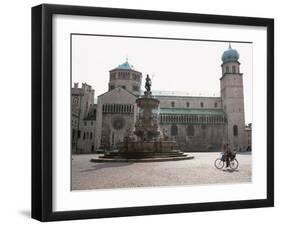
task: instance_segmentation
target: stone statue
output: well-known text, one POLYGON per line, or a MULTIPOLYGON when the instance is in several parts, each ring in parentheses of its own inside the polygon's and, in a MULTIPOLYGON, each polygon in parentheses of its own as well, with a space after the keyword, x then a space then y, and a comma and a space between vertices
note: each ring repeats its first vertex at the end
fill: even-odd
POLYGON ((148 74, 147 74, 145 86, 147 93, 149 93, 150 95, 151 91, 151 79, 150 79, 148 74))

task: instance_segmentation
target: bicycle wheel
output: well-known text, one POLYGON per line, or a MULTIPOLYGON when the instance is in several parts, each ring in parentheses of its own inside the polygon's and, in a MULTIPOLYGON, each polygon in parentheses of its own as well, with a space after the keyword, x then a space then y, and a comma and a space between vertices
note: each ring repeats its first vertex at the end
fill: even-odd
POLYGON ((230 168, 234 170, 238 168, 239 163, 238 163, 237 159, 235 159, 231 161, 230 164, 230 168))
POLYGON ((214 164, 217 169, 222 169, 224 166, 224 161, 221 160, 221 158, 219 158, 215 160, 214 164))

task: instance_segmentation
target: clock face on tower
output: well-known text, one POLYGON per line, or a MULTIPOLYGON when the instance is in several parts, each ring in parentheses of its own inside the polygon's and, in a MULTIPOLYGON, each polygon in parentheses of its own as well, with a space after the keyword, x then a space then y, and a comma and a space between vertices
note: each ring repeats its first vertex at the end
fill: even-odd
POLYGON ((125 124, 125 119, 121 116, 117 116, 113 118, 112 121, 112 127, 116 130, 120 130, 124 128, 125 124))

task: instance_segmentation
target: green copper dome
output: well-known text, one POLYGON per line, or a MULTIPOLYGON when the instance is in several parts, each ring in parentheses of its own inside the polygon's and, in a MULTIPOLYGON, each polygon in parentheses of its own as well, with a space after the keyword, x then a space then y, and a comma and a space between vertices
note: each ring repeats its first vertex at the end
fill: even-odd
POLYGON ((117 67, 116 69, 131 70, 135 69, 134 68, 132 64, 131 66, 126 59, 126 62, 125 62, 117 67))
POLYGON ((223 56, 222 54, 222 59, 223 63, 234 61, 238 61, 239 57, 239 54, 237 50, 236 49, 232 49, 231 46, 230 44, 228 50, 224 51, 223 56))

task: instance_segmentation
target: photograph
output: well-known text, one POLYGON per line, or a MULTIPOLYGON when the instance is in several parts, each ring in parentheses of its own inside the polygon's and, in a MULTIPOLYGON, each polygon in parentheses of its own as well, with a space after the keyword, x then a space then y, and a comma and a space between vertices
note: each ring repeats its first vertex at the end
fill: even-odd
POLYGON ((278 193, 281 187, 281 164, 277 163, 281 156, 281 129, 281 104, 281 89, 277 89, 281 81, 281 67, 278 63, 281 50, 281 16, 278 1, 259 1, 257 5, 250 1, 238 0, 232 3, 220 0, 204 1, 143 1, 113 0, 99 1, 51 0, 46 2, 36 0, 22 1, 4 1, 1 5, 1 41, 2 103, 1 165, 1 225, 37 226, 52 221, 52 225, 143 226, 219 225, 267 225, 269 221, 276 222, 280 219, 281 197, 278 193))
POLYGON ((70 36, 71 118, 71 173, 71 191, 99 189, 132 189, 137 188, 193 186, 221 184, 243 184, 252 182, 252 168, 253 78, 253 43, 249 41, 213 40, 179 38, 73 33, 70 36))
POLYGON ((274 20, 270 18, 133 9, 43 4, 32 8, 32 197, 32 218, 42 221, 49 221, 134 216, 269 207, 274 206, 274 20))

